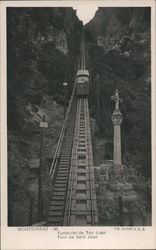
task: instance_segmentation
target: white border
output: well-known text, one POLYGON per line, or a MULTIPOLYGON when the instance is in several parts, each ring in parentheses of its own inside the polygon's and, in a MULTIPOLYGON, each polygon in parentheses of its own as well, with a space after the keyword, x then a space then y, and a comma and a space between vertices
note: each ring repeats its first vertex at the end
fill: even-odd
MULTIPOLYGON (((85 1, 81 0, 77 1, 72 1, 5 1, 0 3, 1 11, 1 85, 1 191, 2 203, 1 221, 2 225, 1 229, 2 239, 2 249, 8 249, 12 250, 19 249, 19 250, 26 249, 96 249, 156 249, 156 222, 155 209, 156 207, 155 190, 156 170, 154 165, 156 161, 155 155, 156 121, 156 116, 155 111, 156 105, 155 96, 156 92, 155 81, 155 37, 155 0, 134 0, 128 1, 124 0, 120 1, 116 0, 105 0, 101 1, 95 0, 85 1), (57 231, 54 231, 53 228, 49 228, 49 231, 42 232, 34 231, 17 231, 17 228, 7 227, 7 149, 7 133, 6 112, 7 108, 6 103, 6 35, 6 7, 12 7, 16 6, 23 7, 35 6, 42 7, 51 7, 72 6, 83 5, 85 9, 89 5, 97 5, 107 7, 111 6, 116 7, 126 6, 131 7, 136 7, 147 6, 151 7, 152 21, 151 27, 152 33, 152 68, 151 66, 152 74, 152 167, 153 165, 152 174, 152 180, 153 200, 152 207, 153 211, 152 222, 153 227, 145 227, 145 231, 141 231, 115 230, 115 227, 103 227, 85 228, 72 227, 68 228, 68 231, 77 230, 83 230, 106 231, 105 235, 97 240, 57 240, 57 231)), ((67 228, 61 226, 60 231, 67 229, 67 228)))

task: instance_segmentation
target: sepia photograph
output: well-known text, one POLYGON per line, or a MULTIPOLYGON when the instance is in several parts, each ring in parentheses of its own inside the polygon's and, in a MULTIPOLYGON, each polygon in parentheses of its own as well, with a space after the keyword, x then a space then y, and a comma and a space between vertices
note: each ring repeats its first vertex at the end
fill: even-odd
POLYGON ((96 226, 100 227, 129 226, 152 226, 152 191, 151 138, 151 7, 105 7, 98 5, 94 8, 90 8, 84 13, 82 8, 78 6, 74 7, 7 7, 6 17, 7 51, 7 179, 7 223, 8 227, 31 226, 46 226, 50 227, 71 226, 96 226))

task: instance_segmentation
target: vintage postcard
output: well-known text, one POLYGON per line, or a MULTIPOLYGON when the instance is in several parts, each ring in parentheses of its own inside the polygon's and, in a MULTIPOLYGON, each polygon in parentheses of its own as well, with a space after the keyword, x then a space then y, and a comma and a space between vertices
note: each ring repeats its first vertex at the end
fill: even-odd
POLYGON ((0 1, 1 29, 1 180, 1 224, 2 250, 47 249, 156 249, 155 182, 156 177, 155 162, 155 135, 156 123, 155 110, 156 106, 155 99, 156 90, 155 83, 155 11, 156 5, 154 0, 144 0, 122 1, 114 0, 44 1, 0 1))

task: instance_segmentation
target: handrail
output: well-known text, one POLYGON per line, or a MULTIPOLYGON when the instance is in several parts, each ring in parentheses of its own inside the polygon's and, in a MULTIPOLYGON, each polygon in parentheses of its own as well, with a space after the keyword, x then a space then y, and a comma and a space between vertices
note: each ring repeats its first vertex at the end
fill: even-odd
POLYGON ((50 177, 50 187, 52 183, 52 182, 56 169, 58 161, 58 157, 59 157, 62 144, 66 128, 66 127, 68 120, 72 105, 74 97, 76 85, 76 80, 75 80, 72 93, 71 96, 69 104, 63 124, 59 138, 55 152, 55 153, 51 166, 49 173, 50 177))

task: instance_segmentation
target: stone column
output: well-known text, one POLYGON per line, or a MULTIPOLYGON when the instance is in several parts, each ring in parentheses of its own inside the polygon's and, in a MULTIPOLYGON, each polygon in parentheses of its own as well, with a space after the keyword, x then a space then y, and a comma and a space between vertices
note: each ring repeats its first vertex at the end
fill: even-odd
POLYGON ((110 98, 115 101, 115 109, 112 115, 112 120, 114 127, 114 158, 113 156, 114 162, 114 166, 119 166, 119 168, 122 164, 121 157, 121 131, 122 115, 119 109, 119 104, 120 100, 119 96, 119 92, 116 88, 115 95, 110 98))
POLYGON ((121 131, 122 115, 120 111, 121 110, 115 110, 112 115, 112 120, 114 127, 114 158, 113 156, 114 161, 114 165, 120 166, 122 165, 121 158, 121 134, 120 130, 121 131))

